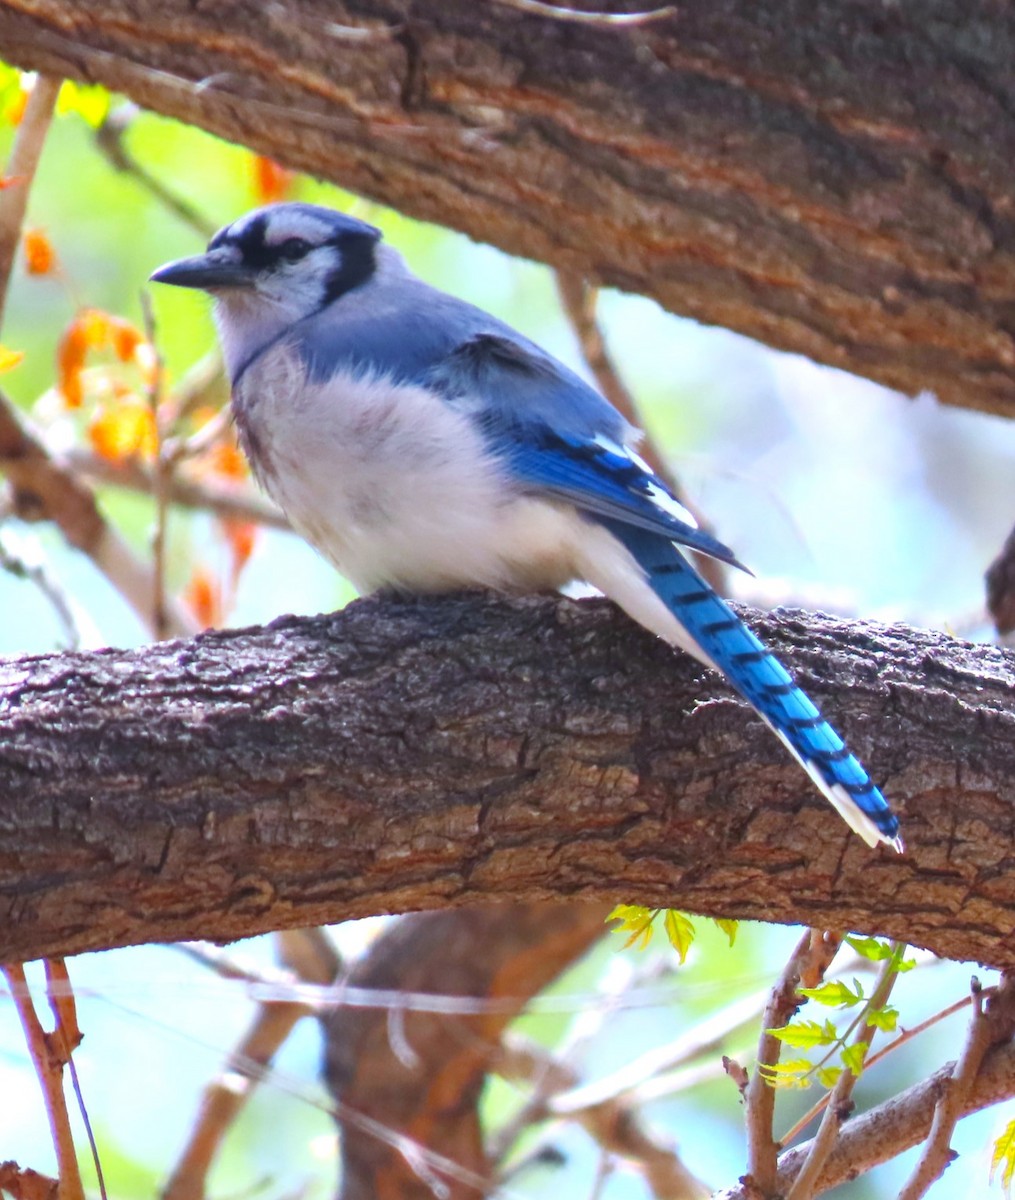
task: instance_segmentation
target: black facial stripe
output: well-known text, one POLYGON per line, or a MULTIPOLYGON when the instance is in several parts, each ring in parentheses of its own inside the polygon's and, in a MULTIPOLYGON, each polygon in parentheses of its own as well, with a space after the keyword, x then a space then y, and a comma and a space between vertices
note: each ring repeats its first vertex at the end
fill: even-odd
POLYGON ((373 275, 376 265, 376 249, 377 237, 372 233, 354 233, 344 232, 329 243, 339 248, 341 265, 329 277, 326 284, 323 302, 329 304, 340 296, 360 286, 373 275))

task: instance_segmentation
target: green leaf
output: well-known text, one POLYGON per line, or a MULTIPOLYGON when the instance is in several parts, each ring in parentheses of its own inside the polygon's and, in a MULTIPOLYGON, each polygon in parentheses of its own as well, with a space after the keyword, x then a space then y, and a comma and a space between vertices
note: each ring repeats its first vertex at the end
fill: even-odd
POLYGON ((835 1066, 819 1067, 816 1072, 816 1077, 819 1083, 827 1089, 831 1089, 835 1085, 842 1073, 842 1068, 835 1066))
POLYGON ((677 950, 681 963, 685 962, 687 953, 695 938, 695 928, 690 919, 676 910, 669 909, 665 911, 664 928, 671 946, 677 950))
POLYGON ((830 981, 816 988, 798 988, 799 993, 823 1005, 831 1007, 851 1007, 863 1000, 863 994, 857 983, 857 992, 851 991, 847 985, 841 981, 830 981))
POLYGON ((1013 1178, 1015 1178, 1015 1120, 1011 1120, 994 1143, 992 1153, 990 1173, 990 1181, 993 1182, 998 1167, 1003 1165, 1000 1177, 1001 1186, 1006 1196, 1010 1197, 1013 1178))
POLYGON ((797 1047, 812 1047, 833 1044, 837 1039, 837 1032, 829 1019, 822 1024, 812 1021, 795 1022, 783 1027, 770 1029, 765 1031, 785 1044, 797 1047))
POLYGON ((736 920, 718 918, 714 918, 714 922, 718 927, 727 937, 731 948, 733 947, 740 923, 736 920))
POLYGON ((890 946, 880 940, 870 937, 861 938, 848 935, 844 940, 862 957, 870 961, 877 962, 888 960, 892 957, 893 952, 890 946))
POLYGON ((892 1032, 896 1031, 899 1012, 893 1006, 887 1006, 877 1009, 871 1009, 866 1015, 867 1023, 884 1032, 892 1032))
POLYGON ((864 1041, 860 1041, 843 1049, 841 1054, 841 1058, 844 1065, 849 1070, 858 1078, 862 1075, 865 1057, 870 1045, 864 1041))

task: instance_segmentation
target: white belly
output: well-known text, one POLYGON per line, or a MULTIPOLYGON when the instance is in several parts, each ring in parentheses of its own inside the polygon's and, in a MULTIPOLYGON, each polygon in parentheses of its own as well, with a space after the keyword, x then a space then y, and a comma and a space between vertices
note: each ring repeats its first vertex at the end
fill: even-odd
POLYGON ((520 494, 491 455, 466 417, 420 387, 395 385, 381 378, 344 376, 319 385, 305 386, 298 357, 282 346, 269 352, 243 375, 233 399, 241 438, 261 483, 297 529, 362 592, 386 586, 428 591, 480 585, 502 589, 558 587, 575 575, 569 548, 578 516, 572 508, 520 494))

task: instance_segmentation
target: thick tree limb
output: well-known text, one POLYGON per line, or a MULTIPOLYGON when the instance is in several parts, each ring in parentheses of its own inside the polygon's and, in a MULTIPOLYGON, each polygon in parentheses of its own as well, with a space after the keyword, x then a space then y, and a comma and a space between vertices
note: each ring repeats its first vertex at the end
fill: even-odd
POLYGON ((1015 959, 1015 806, 1015 671, 1006 652, 937 635, 794 614, 754 619, 848 734, 900 811, 909 853, 871 852, 843 826, 766 729, 708 672, 639 631, 609 604, 548 598, 496 601, 467 596, 425 601, 366 600, 328 619, 285 619, 263 630, 218 633, 134 651, 35 657, 0 665, 0 961, 148 941, 221 939, 381 912, 509 900, 575 899, 644 901, 718 915, 860 930, 898 937, 945 955, 1007 966, 1015 959))
POLYGON ((482 0, 290 0, 201 4, 183 0, 0 0, 0 48, 21 66, 102 82, 144 105, 203 127, 401 209, 600 282, 646 293, 672 309, 910 391, 928 387, 952 403, 1015 416, 1015 229, 1010 202, 1015 136, 1015 12, 988 0, 867 0, 788 3, 784 0, 685 0, 669 18, 626 27, 555 20, 482 0))

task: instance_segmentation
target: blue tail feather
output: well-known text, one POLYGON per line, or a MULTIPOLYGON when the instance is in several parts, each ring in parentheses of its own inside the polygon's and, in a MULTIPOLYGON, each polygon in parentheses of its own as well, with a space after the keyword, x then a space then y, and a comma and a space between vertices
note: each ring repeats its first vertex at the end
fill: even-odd
POLYGON ((787 670, 724 602, 671 542, 657 535, 618 522, 603 521, 646 571, 649 585, 668 607, 707 657, 745 697, 803 765, 810 777, 855 831, 873 846, 881 840, 902 851, 898 821, 879 789, 806 694, 795 683, 787 670))

